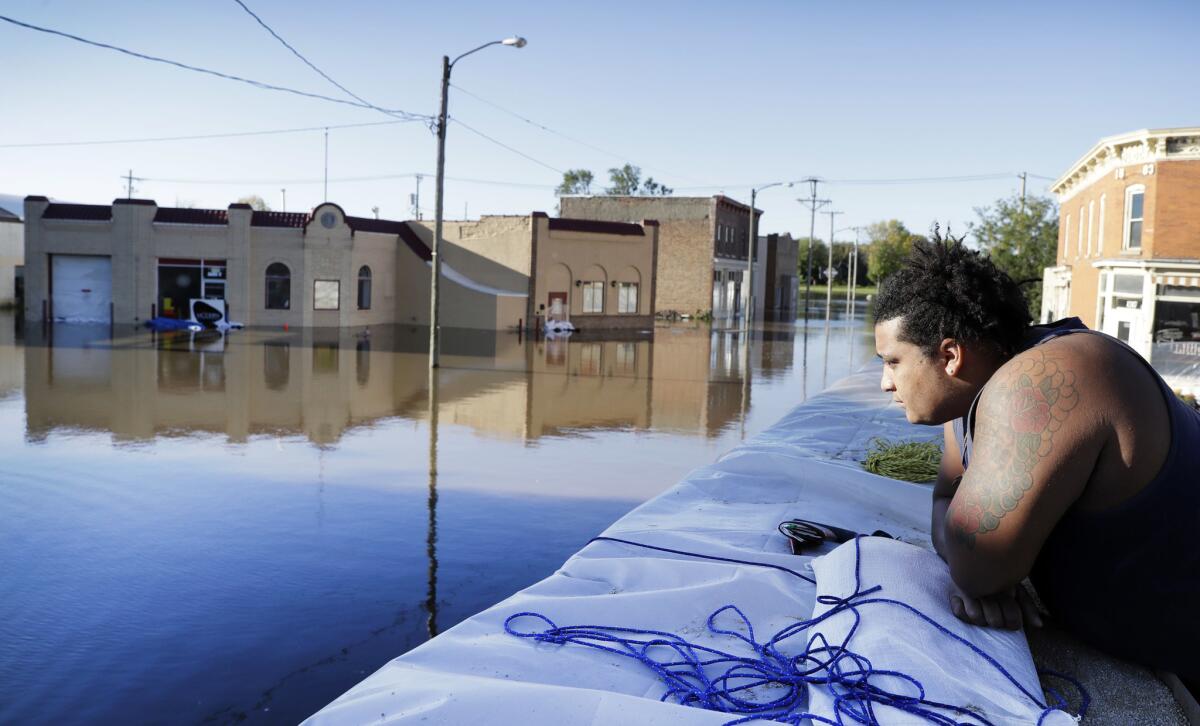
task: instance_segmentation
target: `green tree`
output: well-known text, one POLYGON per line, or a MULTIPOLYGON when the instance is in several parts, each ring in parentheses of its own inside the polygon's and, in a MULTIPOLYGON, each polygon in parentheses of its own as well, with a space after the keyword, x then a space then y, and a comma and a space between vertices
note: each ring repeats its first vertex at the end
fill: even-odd
POLYGON ((611 185, 604 190, 607 195, 637 195, 641 182, 641 171, 639 167, 627 163, 622 167, 608 169, 611 185))
POLYGON ((590 170, 582 169, 570 169, 563 173, 563 177, 562 181, 555 191, 556 196, 570 195, 575 194, 590 194, 594 176, 590 170))
MULTIPOLYGON (((867 272, 870 280, 877 285, 886 277, 900 268, 916 240, 923 239, 920 235, 914 235, 898 220, 893 219, 874 223, 868 226, 866 231, 869 247, 867 257, 867 272)), ((860 281, 863 276, 860 268, 860 281)))
POLYGON ((673 190, 649 177, 643 182, 641 178, 641 168, 628 163, 619 168, 612 168, 608 170, 611 185, 605 189, 605 194, 612 195, 632 195, 665 196, 672 194, 673 190))
POLYGON ((798 251, 797 276, 802 286, 806 277, 808 261, 808 251, 811 244, 812 250, 812 282, 824 282, 824 277, 822 271, 827 265, 828 248, 825 242, 819 238, 813 239, 806 237, 797 238, 798 251))
POLYGON ((642 185, 641 193, 645 195, 656 196, 668 196, 672 194, 674 190, 655 181, 652 177, 648 177, 642 185))
POLYGON ((1040 316, 1041 300, 1041 284, 1044 268, 1054 266, 1057 253, 1058 227, 1058 210, 1053 200, 1047 197, 1031 196, 1023 201, 1016 195, 996 201, 993 205, 974 209, 980 221, 969 228, 976 241, 998 267, 1020 284, 1028 302, 1031 316, 1036 320, 1040 316))
POLYGON ((270 207, 260 195, 248 195, 237 199, 237 203, 250 205, 253 210, 258 211, 270 211, 270 207))

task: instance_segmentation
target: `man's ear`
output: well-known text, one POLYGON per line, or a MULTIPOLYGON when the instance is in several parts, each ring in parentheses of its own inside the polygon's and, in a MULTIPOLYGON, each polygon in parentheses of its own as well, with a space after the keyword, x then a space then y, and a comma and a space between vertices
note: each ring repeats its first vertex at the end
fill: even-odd
POLYGON ((965 351, 962 345, 956 339, 950 338, 946 338, 940 343, 938 352, 940 361, 942 362, 945 373, 949 376, 956 377, 962 374, 965 362, 964 357, 965 351))

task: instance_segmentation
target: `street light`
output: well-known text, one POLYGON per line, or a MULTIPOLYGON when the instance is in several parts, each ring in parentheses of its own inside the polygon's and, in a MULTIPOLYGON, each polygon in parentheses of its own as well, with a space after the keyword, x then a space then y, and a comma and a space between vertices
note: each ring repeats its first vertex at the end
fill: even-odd
POLYGON ((750 230, 748 250, 746 283, 747 291, 747 308, 743 317, 747 330, 752 320, 754 312, 753 281, 753 262, 754 254, 757 244, 757 218, 755 206, 757 193, 773 187, 785 185, 790 188, 794 185, 792 181, 785 182, 781 181, 771 183, 751 189, 750 219, 750 230))
POLYGON ((524 47, 527 43, 525 38, 518 36, 489 42, 464 53, 452 60, 447 56, 443 56, 443 68, 440 110, 437 127, 438 144, 435 201, 435 226, 431 248, 431 297, 430 328, 430 355, 429 364, 432 369, 438 367, 440 354, 438 338, 439 320, 439 296, 440 262, 439 250, 443 226, 443 197, 446 129, 447 123, 448 90, 452 68, 458 61, 476 52, 493 45, 503 45, 518 48, 524 47))

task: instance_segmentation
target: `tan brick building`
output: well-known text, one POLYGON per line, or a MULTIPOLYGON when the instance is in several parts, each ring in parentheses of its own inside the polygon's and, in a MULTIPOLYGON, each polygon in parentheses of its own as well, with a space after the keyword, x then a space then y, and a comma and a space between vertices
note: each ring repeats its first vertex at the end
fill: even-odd
POLYGON ((1129 343, 1168 376, 1200 370, 1200 127, 1137 131, 1101 139, 1051 187, 1061 205, 1057 267, 1046 268, 1043 285, 1043 321, 1070 315, 1079 317, 1090 327, 1104 331, 1129 343))
MULTIPOLYGON (((723 195, 708 197, 598 196, 563 196, 560 201, 560 210, 564 217, 629 223, 644 219, 653 219, 659 222, 659 250, 655 302, 656 311, 695 315, 710 312, 717 318, 735 317, 745 309, 748 292, 745 285, 746 263, 749 246, 750 207, 723 195)), ((756 264, 755 275, 762 273, 761 259, 756 264)), ((761 311, 761 300, 756 306, 761 311)))
POLYGON ((23 247, 23 225, 20 218, 0 207, 0 308, 8 307, 16 304, 19 291, 19 280, 23 275, 24 252, 23 247))
MULTIPOLYGON (((477 270, 476 279, 503 288, 529 291, 523 318, 526 327, 539 327, 547 320, 568 321, 581 330, 652 329, 655 312, 656 263, 659 241, 659 224, 647 218, 634 223, 547 216, 543 211, 527 215, 511 216, 486 215, 475 221, 445 221, 442 236, 447 243, 443 261, 457 267, 477 270), (491 269, 484 273, 479 261, 491 262, 491 269)), ((433 222, 414 223, 426 240, 431 239, 433 222)))

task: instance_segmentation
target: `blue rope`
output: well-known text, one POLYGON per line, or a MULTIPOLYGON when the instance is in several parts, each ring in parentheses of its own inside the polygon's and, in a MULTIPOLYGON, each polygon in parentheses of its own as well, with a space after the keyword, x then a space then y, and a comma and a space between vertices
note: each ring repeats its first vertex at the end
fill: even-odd
MULTIPOLYGON (((1025 688, 994 658, 910 605, 894 599, 872 596, 881 591, 881 586, 862 588, 860 546, 856 537, 855 592, 843 598, 830 595, 818 596, 817 602, 830 607, 824 614, 787 626, 765 641, 758 641, 749 618, 734 604, 723 606, 707 617, 706 625, 711 633, 730 637, 748 646, 756 657, 741 655, 687 641, 673 633, 615 626, 559 626, 541 613, 521 612, 508 616, 503 627, 509 635, 557 645, 573 644, 635 659, 655 673, 667 687, 660 700, 735 715, 725 726, 765 719, 798 725, 806 720, 836 726, 847 723, 878 724, 876 710, 882 706, 894 708, 938 726, 992 726, 992 722, 975 710, 930 700, 919 680, 894 670, 875 669, 870 660, 847 647, 861 623, 860 607, 885 603, 903 608, 981 657, 1041 710, 1038 726, 1053 712, 1067 708, 1066 698, 1050 688, 1055 704, 1051 707, 1025 688), (841 644, 831 644, 820 632, 810 636, 800 654, 790 656, 780 649, 785 642, 836 614, 849 612, 854 621, 841 644), (806 711, 808 686, 825 687, 833 701, 833 719, 806 711), (533 618, 546 626, 540 630, 517 630, 512 623, 520 618, 533 618), (877 682, 882 676, 900 682, 889 690, 877 682), (732 626, 717 622, 735 616, 732 626)), ((592 541, 609 541, 697 558, 777 569, 812 583, 813 579, 780 565, 695 553, 610 537, 597 537, 592 541)), ((1046 674, 1072 683, 1081 695, 1080 718, 1086 713, 1090 699, 1082 684, 1068 676, 1047 670, 1046 674)))

